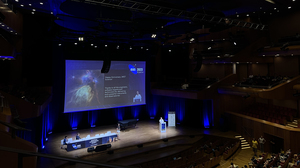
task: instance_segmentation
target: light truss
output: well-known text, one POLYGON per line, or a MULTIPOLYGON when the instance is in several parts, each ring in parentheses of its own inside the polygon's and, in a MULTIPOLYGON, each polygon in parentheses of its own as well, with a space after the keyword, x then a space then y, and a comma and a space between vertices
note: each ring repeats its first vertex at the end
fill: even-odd
POLYGON ((133 11, 139 11, 139 12, 166 16, 175 17, 193 20, 194 21, 203 21, 218 24, 228 25, 232 26, 241 27, 252 29, 262 30, 266 29, 266 26, 262 24, 247 22, 240 20, 223 17, 208 15, 204 13, 199 13, 182 10, 169 8, 156 5, 148 4, 134 1, 126 0, 72 0, 70 1, 83 2, 90 4, 96 4, 100 5, 114 8, 127 9, 133 11))

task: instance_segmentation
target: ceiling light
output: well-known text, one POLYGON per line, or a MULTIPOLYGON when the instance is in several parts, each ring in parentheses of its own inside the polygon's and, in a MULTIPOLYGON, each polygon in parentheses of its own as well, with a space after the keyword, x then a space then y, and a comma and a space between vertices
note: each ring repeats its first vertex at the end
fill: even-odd
POLYGON ((235 42, 232 43, 235 45, 237 45, 237 43, 235 42))
POLYGON ((58 46, 61 46, 61 43, 59 43, 58 46))
POLYGON ((104 46, 107 47, 107 45, 104 46))
POLYGON ((116 49, 119 49, 119 45, 117 45, 116 49))
POLYGON ((171 50, 168 51, 171 52, 171 50))
POLYGON ((248 17, 249 15, 250 14, 245 15, 248 17))
POLYGON ((29 4, 29 6, 32 6, 32 4, 29 4))
POLYGON ((84 41, 84 37, 79 37, 78 40, 80 41, 84 41))
POLYGON ((276 8, 273 9, 276 10, 276 8))
POLYGON ((11 30, 10 32, 12 33, 14 31, 11 30))
POLYGON ((15 0, 15 2, 19 2, 19 0, 15 0))
POLYGON ((143 49, 143 47, 140 48, 143 49))
POLYGON ((53 14, 53 12, 50 13, 53 14))
POLYGON ((74 45, 77 45, 77 43, 74 43, 74 45))
POLYGON ((219 58, 220 58, 220 56, 216 56, 219 58))
POLYGON ((152 38, 156 38, 156 34, 152 34, 151 37, 152 38))
POLYGON ((129 49, 132 50, 132 49, 131 45, 129 49))
POLYGON ((239 15, 236 16, 239 17, 239 15))
POLYGON ((32 9, 32 11, 37 11, 34 9, 32 9))
POLYGON ((24 7, 24 5, 22 4, 19 6, 24 7))
POLYGON ((90 45, 93 46, 93 44, 90 45))
POLYGON ((161 28, 164 28, 164 26, 161 26, 161 28))
POLYGON ((270 3, 274 4, 276 3, 272 0, 264 0, 270 3))
POLYGON ((94 48, 97 48, 97 46, 94 46, 94 48))
POLYGON ((146 50, 148 51, 148 47, 146 50))
POLYGON ((210 48, 212 47, 208 47, 208 50, 212 49, 210 48))
POLYGON ((288 9, 291 9, 291 6, 289 6, 288 9))
POLYGON ((236 64, 239 64, 239 62, 236 62, 236 64))
POLYGON ((190 41, 192 42, 196 39, 193 38, 191 38, 190 41))
POLYGON ((264 56, 266 55, 261 55, 264 56))
POLYGON ((43 2, 40 2, 40 5, 43 5, 43 2))

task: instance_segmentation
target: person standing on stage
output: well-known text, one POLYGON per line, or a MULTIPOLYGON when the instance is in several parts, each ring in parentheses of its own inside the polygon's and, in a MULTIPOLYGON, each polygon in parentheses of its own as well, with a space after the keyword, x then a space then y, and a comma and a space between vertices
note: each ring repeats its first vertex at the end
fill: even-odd
POLYGON ((164 121, 161 116, 159 122, 160 123, 164 122, 164 121))
POLYGON ((261 153, 264 153, 264 144, 266 141, 263 137, 262 135, 258 140, 259 141, 261 153))
POLYGON ((119 136, 120 138, 120 132, 121 128, 119 123, 118 122, 117 131, 117 139, 120 140, 119 136))
POLYGON ((254 156, 257 156, 257 149, 258 143, 255 139, 254 137, 252 141, 252 146, 254 154, 254 156))
POLYGON ((67 145, 68 141, 67 136, 65 136, 64 140, 63 138, 63 143, 61 147, 62 150, 63 148, 64 147, 62 146, 67 145))
POLYGON ((79 132, 78 134, 77 132, 76 139, 77 140, 81 139, 80 136, 79 132))

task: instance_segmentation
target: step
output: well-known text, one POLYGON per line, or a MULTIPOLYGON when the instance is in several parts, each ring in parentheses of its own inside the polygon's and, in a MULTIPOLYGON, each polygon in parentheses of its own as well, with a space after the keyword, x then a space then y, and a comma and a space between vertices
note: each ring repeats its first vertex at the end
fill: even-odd
POLYGON ((235 136, 235 138, 241 138, 243 136, 235 136))
POLYGON ((251 146, 248 144, 244 144, 246 145, 241 145, 242 147, 251 146))
POLYGON ((240 140, 243 140, 245 138, 240 138, 240 140))
POLYGON ((244 148, 240 148, 243 149, 249 149, 251 147, 242 147, 244 148))
POLYGON ((298 126, 292 124, 288 124, 285 126, 293 127, 294 128, 298 126))
POLYGON ((246 140, 241 140, 241 142, 246 142, 246 140))
POLYGON ((245 145, 243 144, 248 144, 248 142, 243 142, 240 144, 245 145))

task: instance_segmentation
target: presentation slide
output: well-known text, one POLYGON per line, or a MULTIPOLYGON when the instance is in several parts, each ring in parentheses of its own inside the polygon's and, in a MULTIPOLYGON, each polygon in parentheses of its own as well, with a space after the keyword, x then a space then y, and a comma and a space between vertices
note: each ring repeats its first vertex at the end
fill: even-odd
POLYGON ((111 108, 129 106, 138 105, 142 105, 146 103, 145 86, 146 65, 145 61, 111 61, 110 69, 108 73, 100 73, 103 65, 103 61, 72 60, 65 60, 65 96, 64 111, 65 113, 111 108))

